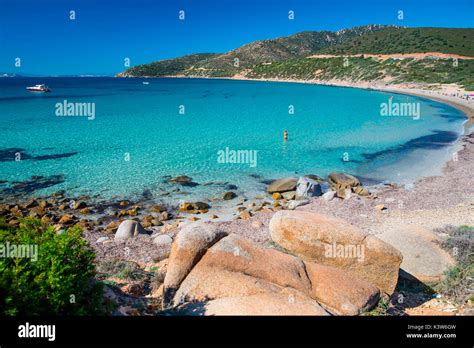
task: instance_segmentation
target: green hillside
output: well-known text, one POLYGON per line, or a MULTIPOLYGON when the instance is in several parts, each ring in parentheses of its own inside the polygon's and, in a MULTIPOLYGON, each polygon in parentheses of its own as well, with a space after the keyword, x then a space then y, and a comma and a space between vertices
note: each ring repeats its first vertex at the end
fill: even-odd
POLYGON ((154 62, 152 63, 135 66, 117 75, 118 77, 129 76, 154 76, 177 75, 181 74, 184 71, 191 68, 196 64, 205 62, 218 54, 208 53, 202 53, 198 54, 194 54, 172 59, 154 62))
POLYGON ((367 34, 362 37, 352 38, 340 43, 321 49, 319 53, 336 54, 358 54, 362 53, 381 54, 414 53, 437 52, 464 55, 467 56, 474 56, 474 29, 442 28, 387 28, 381 31, 373 32, 367 34))
POLYGON ((402 83, 406 82, 419 83, 457 83, 469 90, 474 90, 474 60, 459 60, 458 66, 454 68, 452 59, 425 59, 421 60, 411 59, 388 59, 383 61, 372 58, 366 58, 361 56, 347 58, 348 65, 344 67, 344 58, 306 58, 271 64, 255 66, 247 76, 253 78, 271 78, 312 80, 310 79, 326 80, 363 81, 375 81, 385 79, 392 83, 402 83))
POLYGON ((117 76, 170 76, 179 75, 216 77, 221 76, 232 76, 242 70, 264 62, 276 62, 305 57, 315 53, 324 48, 356 37, 361 37, 374 32, 387 29, 392 26, 368 25, 333 32, 327 31, 306 31, 289 36, 266 40, 256 41, 222 54, 197 54, 141 65, 127 70, 117 76))
POLYGON ((390 54, 436 52, 461 55, 474 57, 474 29, 438 28, 410 28, 376 25, 369 25, 332 32, 328 31, 309 31, 269 40, 256 41, 225 53, 219 54, 213 53, 197 54, 140 65, 127 70, 116 76, 153 76, 232 77, 238 74, 253 78, 318 79, 322 81, 333 79, 353 81, 374 81, 383 79, 391 83, 412 82, 437 83, 457 83, 473 91, 474 77, 473 60, 460 59, 458 67, 454 67, 452 59, 395 59, 381 60, 361 56, 364 54, 390 54), (342 57, 318 59, 308 57, 315 54, 350 55, 362 55, 349 59, 349 67, 344 67, 342 57))

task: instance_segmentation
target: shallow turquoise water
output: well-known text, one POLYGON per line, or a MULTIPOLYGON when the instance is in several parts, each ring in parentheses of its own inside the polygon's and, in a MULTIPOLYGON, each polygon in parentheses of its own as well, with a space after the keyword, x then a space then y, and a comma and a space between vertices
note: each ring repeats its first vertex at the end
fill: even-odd
MULTIPOLYGON (((419 98, 393 94, 393 102, 416 102, 421 104, 421 117, 417 121, 410 117, 380 117, 380 104, 388 101, 391 94, 357 89, 286 83, 193 79, 50 78, 46 79, 2 78, 0 82, 0 149, 2 153, 0 165, 0 180, 6 180, 2 188, 11 188, 11 181, 23 181, 35 176, 63 175, 57 184, 31 193, 47 193, 65 189, 75 194, 84 193, 100 194, 104 197, 141 195, 145 189, 153 195, 171 187, 163 183, 163 176, 187 174, 200 184, 212 181, 227 182, 237 185, 240 191, 254 192, 265 188, 262 180, 297 174, 317 174, 321 176, 337 170, 356 174, 368 179, 408 182, 439 167, 449 154, 450 145, 461 135, 464 116, 451 106, 419 98), (95 120, 89 120, 85 117, 56 117, 54 104, 65 101, 95 103, 95 120), (256 166, 218 162, 218 150, 257 150, 256 166), (51 87, 52 93, 37 95, 26 91, 25 86, 44 82, 51 87), (283 129, 288 129, 289 141, 283 142, 283 129), (13 155, 21 151, 22 161, 16 161, 13 155), (185 114, 179 114, 180 105, 184 105, 185 114), (294 105, 294 114, 289 114, 289 105, 294 105)), ((212 186, 199 185, 185 190, 199 196, 215 190, 212 186)))

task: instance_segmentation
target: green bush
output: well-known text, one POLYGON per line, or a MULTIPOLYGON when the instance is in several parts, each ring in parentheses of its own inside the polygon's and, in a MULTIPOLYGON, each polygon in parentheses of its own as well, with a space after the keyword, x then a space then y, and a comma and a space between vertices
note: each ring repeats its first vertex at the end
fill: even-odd
POLYGON ((146 272, 142 270, 138 264, 134 262, 130 261, 122 260, 105 260, 99 263, 98 262, 97 271, 100 278, 109 277, 114 277, 119 279, 130 280, 142 280, 146 278, 146 272))
POLYGON ((77 227, 70 228, 62 234, 57 234, 52 226, 49 227, 34 219, 24 219, 18 228, 11 228, 0 222, 0 246, 25 245, 36 246, 36 257, 0 257, 0 315, 98 315, 107 313, 106 306, 103 301, 103 291, 102 284, 94 280, 95 271, 93 262, 95 255, 81 236, 81 230, 77 227))

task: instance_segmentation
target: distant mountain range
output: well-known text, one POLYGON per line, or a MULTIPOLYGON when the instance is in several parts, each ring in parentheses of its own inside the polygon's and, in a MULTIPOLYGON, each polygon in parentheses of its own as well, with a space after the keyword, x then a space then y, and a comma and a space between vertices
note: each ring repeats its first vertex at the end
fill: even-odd
MULTIPOLYGON (((355 80, 379 79, 387 77, 382 74, 388 62, 379 60, 377 64, 372 64, 373 58, 363 58, 369 61, 363 63, 351 56, 350 61, 358 67, 358 71, 341 69, 341 56, 358 55, 399 54, 436 52, 454 55, 474 57, 474 29, 442 28, 411 28, 382 25, 368 25, 335 31, 307 31, 284 37, 268 40, 256 41, 225 53, 198 53, 181 57, 135 66, 115 76, 120 77, 153 77, 176 76, 205 77, 232 77, 239 76, 255 78, 273 78, 324 79, 337 78, 355 80), (326 55, 325 59, 309 58, 314 55, 326 55), (363 71, 370 66, 370 70, 363 71)), ((425 75, 430 75, 433 81, 446 82, 474 83, 474 61, 468 61, 462 66, 464 78, 458 69, 454 81, 444 74, 433 74, 430 61, 404 59, 401 67, 389 66, 388 70, 394 73, 393 79, 407 77, 414 81, 423 80, 425 75), (412 65, 417 68, 418 72, 412 70, 412 65)), ((429 77, 424 82, 431 82, 429 77)))

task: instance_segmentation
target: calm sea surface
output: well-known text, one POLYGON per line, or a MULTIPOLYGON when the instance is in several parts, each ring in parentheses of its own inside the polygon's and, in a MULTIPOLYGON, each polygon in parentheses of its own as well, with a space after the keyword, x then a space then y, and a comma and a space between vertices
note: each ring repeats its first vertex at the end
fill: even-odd
POLYGON ((452 154, 452 145, 462 133, 464 118, 460 112, 449 106, 422 98, 393 95, 392 103, 420 103, 420 118, 416 120, 411 117, 384 117, 380 115, 380 105, 389 101, 391 94, 364 90, 285 83, 196 79, 41 78, 0 78, 0 191, 3 196, 11 193, 14 182, 25 182, 20 188, 24 194, 45 194, 63 189, 73 194, 98 194, 104 197, 137 197, 144 194, 153 196, 177 188, 166 183, 166 176, 187 175, 200 185, 180 188, 191 196, 200 197, 229 189, 224 183, 236 185, 239 192, 255 193, 265 188, 263 181, 284 176, 309 174, 326 175, 332 171, 343 171, 362 176, 366 182, 387 180, 408 183, 423 175, 435 174, 452 154), (64 104, 65 100, 70 103, 88 103, 95 108, 94 120, 84 116, 57 116, 57 103, 64 104), (233 150, 248 150, 240 153, 255 161, 246 163, 220 163, 218 153, 227 150, 230 155, 233 150), (44 82, 52 89, 52 93, 36 94, 26 91, 25 87, 44 82), (290 136, 288 142, 282 141, 285 128, 290 136), (202 185, 210 182, 219 182, 213 185, 202 185))

